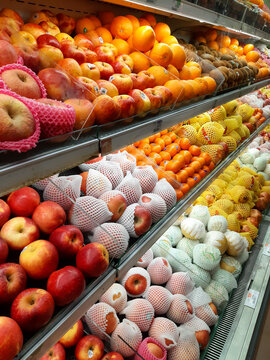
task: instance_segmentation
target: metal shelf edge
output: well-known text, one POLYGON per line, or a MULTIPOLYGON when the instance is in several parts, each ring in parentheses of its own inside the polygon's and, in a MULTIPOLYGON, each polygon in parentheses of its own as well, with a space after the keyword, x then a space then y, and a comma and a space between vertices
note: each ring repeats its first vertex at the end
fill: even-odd
POLYGON ((152 226, 149 232, 140 238, 129 250, 127 254, 122 257, 122 262, 117 266, 118 272, 118 276, 121 277, 125 274, 158 239, 197 198, 201 193, 205 191, 208 186, 223 172, 225 168, 229 166, 232 161, 236 159, 239 155, 265 127, 266 125, 270 123, 270 118, 265 122, 242 143, 234 152, 230 154, 201 182, 182 200, 181 200, 164 216, 162 220, 152 226))

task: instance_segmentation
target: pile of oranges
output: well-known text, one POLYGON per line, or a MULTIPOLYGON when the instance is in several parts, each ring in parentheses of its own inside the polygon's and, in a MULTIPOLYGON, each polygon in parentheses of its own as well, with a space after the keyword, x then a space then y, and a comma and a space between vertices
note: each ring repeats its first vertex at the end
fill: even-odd
POLYGON ((137 166, 152 165, 157 173, 159 179, 166 178, 174 188, 176 192, 178 200, 180 199, 215 167, 215 165, 208 153, 202 152, 199 146, 191 145, 189 139, 184 137, 179 137, 172 131, 164 130, 158 133, 133 144, 135 146, 128 146, 126 149, 129 153, 136 157, 137 166))

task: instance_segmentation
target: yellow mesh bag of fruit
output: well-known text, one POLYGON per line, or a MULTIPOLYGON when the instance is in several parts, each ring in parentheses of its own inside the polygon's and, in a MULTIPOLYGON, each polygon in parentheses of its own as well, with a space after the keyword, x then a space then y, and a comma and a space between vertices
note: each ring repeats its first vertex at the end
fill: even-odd
POLYGON ((219 186, 221 189, 225 189, 226 188, 228 184, 227 182, 223 180, 218 178, 219 179, 217 179, 211 184, 219 186))
POLYGON ((219 176, 218 178, 228 183, 233 180, 231 178, 228 174, 224 173, 220 175, 219 176))
POLYGON ((219 207, 220 209, 224 210, 227 214, 231 214, 234 210, 234 204, 231 200, 227 199, 218 199, 215 203, 214 205, 219 207))
POLYGON ((243 172, 246 172, 250 174, 255 176, 256 175, 258 174, 253 170, 248 167, 245 167, 245 166, 241 168, 242 173, 243 172))
POLYGON ((250 174, 246 173, 239 173, 240 176, 236 179, 235 180, 235 184, 237 185, 244 186, 246 189, 251 190, 256 186, 255 181, 256 180, 255 177, 250 174))
POLYGON ((231 167, 235 169, 240 170, 241 168, 238 162, 239 161, 234 160, 231 164, 231 167))
POLYGON ((251 209, 249 203, 237 203, 239 204, 235 204, 235 211, 239 212, 242 216, 244 218, 245 218, 249 217, 251 209))
POLYGON ((205 201, 206 199, 207 205, 207 206, 211 206, 216 200, 217 197, 216 196, 213 192, 206 190, 208 191, 203 192, 201 196, 204 197, 205 201))
POLYGON ((241 223, 243 232, 248 232, 250 235, 253 241, 255 239, 258 233, 258 228, 251 223, 250 221, 246 220, 241 223))
POLYGON ((213 205, 209 207, 209 211, 211 216, 220 215, 226 218, 227 219, 228 214, 223 210, 219 208, 219 207, 215 205, 215 202, 213 205))
POLYGON ((216 164, 221 161, 224 157, 225 156, 224 149, 222 145, 202 145, 201 147, 201 151, 203 152, 207 152, 211 157, 212 161, 216 164))
POLYGON ((226 111, 224 107, 222 106, 220 106, 214 109, 209 111, 210 116, 212 121, 221 121, 225 120, 227 113, 226 115, 226 111))
POLYGON ((235 179, 237 176, 237 172, 235 170, 231 170, 227 169, 224 171, 224 174, 228 175, 229 177, 230 175, 231 181, 235 179))
POLYGON ((234 202, 237 203, 245 203, 251 200, 251 196, 249 191, 243 186, 237 185, 234 186, 228 190, 227 191, 231 196, 234 202))
POLYGON ((236 150, 237 146, 236 140, 233 137, 229 136, 222 136, 220 140, 222 142, 226 143, 228 147, 229 152, 234 152, 232 151, 236 150))
POLYGON ((244 140, 246 137, 246 132, 244 127, 243 126, 242 124, 240 127, 235 130, 239 135, 241 138, 241 140, 244 140))
POLYGON ((233 201, 232 197, 227 193, 223 193, 225 194, 222 194, 221 199, 227 199, 231 201, 233 201))
POLYGON ((204 197, 201 196, 199 197, 195 200, 194 205, 201 205, 208 206, 208 203, 204 197))
POLYGON ((190 142, 192 145, 196 143, 197 139, 197 132, 195 128, 193 126, 189 125, 183 125, 177 129, 176 133, 179 137, 183 137, 188 138, 190 142))
MULTIPOLYGON (((194 123, 189 126, 191 126, 195 129, 196 133, 198 132, 200 128, 200 124, 197 122, 198 123, 194 123)), ((196 145, 198 143, 197 139, 196 141, 196 145)))
POLYGON ((241 232, 240 234, 241 236, 246 238, 249 244, 248 250, 252 249, 251 248, 254 244, 254 243, 251 237, 249 232, 241 232))
POLYGON ((227 216, 228 230, 232 231, 239 232, 241 227, 240 221, 238 219, 238 214, 236 213, 232 213, 227 216))
POLYGON ((216 198, 220 198, 220 197, 223 193, 223 188, 222 190, 219 186, 212 184, 208 187, 208 189, 207 190, 215 194, 216 196, 216 198))
POLYGON ((197 136, 197 140, 202 144, 205 145, 209 144, 209 145, 213 144, 217 144, 220 140, 224 132, 224 130, 223 126, 216 122, 208 122, 201 126, 201 127, 198 132, 197 136))
POLYGON ((265 180, 263 175, 261 174, 257 174, 256 178, 258 179, 260 185, 263 186, 264 186, 265 180))
POLYGON ((233 137, 235 140, 237 144, 237 145, 241 142, 241 138, 239 134, 234 130, 232 131, 226 135, 233 137))
POLYGON ((248 138, 250 135, 250 131, 247 126, 243 124, 242 127, 244 129, 245 133, 245 138, 248 138))
POLYGON ((270 194, 270 186, 263 186, 261 189, 262 192, 266 192, 270 194))
POLYGON ((225 129, 226 129, 225 133, 229 133, 234 130, 238 128, 239 126, 239 121, 237 117, 236 116, 232 116, 227 118, 224 120, 225 125, 225 129))

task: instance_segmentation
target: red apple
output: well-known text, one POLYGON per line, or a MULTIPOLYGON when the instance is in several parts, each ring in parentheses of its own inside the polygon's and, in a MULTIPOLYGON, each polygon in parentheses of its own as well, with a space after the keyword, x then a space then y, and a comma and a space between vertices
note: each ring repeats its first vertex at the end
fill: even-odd
POLYGON ((104 353, 104 345, 102 341, 99 337, 93 335, 89 335, 82 338, 77 345, 75 349, 75 354, 76 360, 83 360, 87 359, 96 360, 100 360, 102 357, 104 353))
POLYGON ((67 96, 67 93, 69 93, 71 86, 72 88, 72 83, 68 75, 63 72, 63 71, 57 69, 51 68, 47 68, 49 69, 44 69, 40 71, 38 75, 41 80, 43 83, 46 89, 48 97, 57 100, 65 100, 67 96))
POLYGON ((216 316, 217 315, 218 315, 217 309, 215 305, 213 303, 209 303, 209 305, 216 316))
POLYGON ((259 227, 259 223, 257 219, 252 217, 248 217, 247 220, 248 221, 256 227, 258 228, 259 227))
POLYGON ((8 247, 7 243, 1 238, 0 239, 0 264, 1 264, 5 263, 8 257, 9 250, 8 247))
POLYGON ((260 223, 261 222, 263 217, 262 216, 261 212, 259 210, 255 209, 251 209, 250 216, 257 219, 258 223, 260 223))
POLYGON ((148 97, 151 103, 151 110, 155 112, 162 106, 163 99, 161 93, 156 90, 152 88, 148 88, 144 90, 144 92, 148 97))
POLYGON ((11 306, 11 317, 18 323, 22 330, 27 332, 32 333, 36 331, 45 325, 49 322, 54 312, 54 302, 53 298, 50 293, 43 289, 35 288, 30 288, 23 291, 16 297, 11 306))
POLYGON ((146 115, 147 112, 151 110, 151 103, 147 95, 141 90, 137 89, 134 89, 129 92, 130 97, 131 96, 132 96, 135 102, 135 114, 139 115, 144 114, 146 115))
POLYGON ((60 30, 53 22, 49 21, 41 21, 39 24, 45 32, 50 34, 54 36, 60 33, 60 30))
POLYGON ((55 202, 51 201, 46 201, 42 203, 35 209, 32 218, 42 232, 46 233, 44 234, 49 234, 58 227, 64 224, 66 220, 66 215, 64 210, 60 205, 55 202))
POLYGON ((153 358, 162 359, 164 356, 164 352, 162 348, 156 344, 154 343, 148 342, 147 345, 148 351, 155 357, 153 358))
POLYGON ((111 221, 115 222, 120 218, 127 207, 127 201, 123 194, 120 192, 116 190, 111 190, 113 191, 103 193, 99 198, 100 199, 106 202, 107 205, 109 210, 113 215, 111 219, 111 221))
POLYGON ((8 195, 7 202, 10 207, 12 214, 16 216, 31 216, 33 213, 35 209, 40 203, 40 197, 37 191, 32 188, 28 187, 24 187, 20 189, 15 191, 13 191, 9 196, 8 195))
POLYGON ((260 198, 264 198, 266 200, 267 204, 267 206, 270 201, 270 194, 266 192, 261 192, 259 195, 260 198))
POLYGON ((122 62, 126 64, 130 69, 132 72, 134 65, 133 59, 129 56, 130 55, 125 54, 117 56, 116 61, 117 62, 122 62))
POLYGON ((89 49, 81 47, 83 48, 81 48, 84 52, 85 58, 85 62, 88 63, 92 63, 92 64, 97 61, 98 61, 98 57, 96 53, 93 51, 89 49))
POLYGON ((195 335, 197 340, 199 344, 201 349, 205 349, 206 348, 209 341, 209 332, 206 330, 201 330, 199 331, 195 331, 195 335))
POLYGON ((25 23, 24 22, 21 16, 15 11, 9 8, 2 8, 2 10, 0 12, 0 16, 2 17, 6 17, 11 18, 15 20, 19 26, 21 26, 25 23))
POLYGON ((57 14, 58 25, 62 33, 72 34, 75 28, 76 22, 74 18, 66 15, 62 13, 58 13, 60 14, 57 14))
POLYGON ((116 352, 110 352, 103 356, 101 360, 124 360, 123 356, 120 353, 116 352))
POLYGON ((0 265, 0 304, 8 304, 12 302, 18 294, 26 288, 27 278, 25 270, 18 264, 14 263, 6 263, 0 265))
POLYGON ((132 117, 135 113, 135 102, 133 98, 131 96, 127 95, 123 94, 125 95, 120 95, 113 97, 113 98, 120 107, 121 111, 120 115, 120 119, 126 119, 132 117))
POLYGON ((0 360, 13 360, 20 351, 22 347, 23 343, 23 335, 21 330, 17 323, 13 319, 4 316, 0 316, 0 339, 1 337, 0 346, 0 360))
POLYGON ((128 75, 131 74, 131 68, 125 63, 121 61, 115 61, 113 64, 113 66, 115 73, 124 74, 128 75))
POLYGON ((111 64, 115 61, 115 57, 113 51, 108 47, 102 45, 95 47, 95 51, 98 57, 98 61, 105 62, 111 64))
POLYGON ((111 97, 113 97, 119 95, 118 89, 117 89, 115 85, 110 82, 106 80, 101 79, 96 81, 99 87, 100 94, 105 94, 111 97))
POLYGON ((104 273, 108 267, 109 263, 109 255, 107 250, 102 244, 96 243, 91 243, 86 245, 78 251, 76 258, 76 266, 82 271, 85 276, 90 277, 97 277, 104 273))
POLYGON ((37 43, 39 48, 40 48, 46 45, 49 45, 58 48, 59 50, 61 46, 58 40, 53 36, 49 34, 42 34, 44 35, 40 35, 37 39, 37 43))
POLYGON ((57 269, 59 258, 57 250, 55 246, 50 242, 46 240, 38 240, 33 242, 24 248, 21 253, 19 257, 19 262, 26 272, 29 277, 39 280, 48 278, 51 273, 57 269))
POLYGON ((57 66, 58 62, 64 59, 63 53, 62 52, 59 48, 49 45, 45 45, 39 49, 40 70, 41 69, 49 68, 53 68, 57 66))
POLYGON ((93 103, 95 116, 96 118, 96 124, 101 125, 112 122, 120 117, 121 109, 120 107, 110 96, 106 95, 101 95, 95 99, 93 103))
MULTIPOLYGON (((137 204, 135 207, 134 214, 133 224, 135 232, 137 236, 140 236, 149 230, 152 224, 152 218, 150 213, 149 210, 137 204)), ((127 209, 122 216, 119 221, 122 225, 126 221, 125 216, 126 212, 129 213, 128 208, 127 209)), ((134 206, 134 204, 133 204, 129 206, 134 206)), ((132 219, 129 220, 132 221, 132 219)))
POLYGON ((21 29, 22 30, 27 32, 34 36, 35 40, 36 39, 40 36, 45 34, 45 32, 40 25, 32 23, 27 23, 23 25, 21 29))
POLYGON ((113 83, 117 88, 120 95, 123 94, 128 94, 130 90, 131 91, 133 87, 133 83, 131 78, 129 75, 123 74, 113 74, 109 79, 109 81, 113 83))
POLYGON ((257 200, 255 205, 258 210, 262 211, 266 209, 268 204, 268 203, 265 198, 261 197, 263 198, 260 198, 257 200))
POLYGON ((14 49, 15 49, 17 54, 22 57, 24 65, 36 72, 39 70, 39 61, 40 63, 39 53, 37 49, 34 49, 24 44, 17 44, 19 45, 14 45, 14 49))
POLYGON ((80 65, 82 72, 82 76, 86 77, 95 81, 99 80, 100 78, 100 72, 98 67, 92 63, 91 62, 89 63, 84 63, 80 65))
POLYGON ((7 222, 10 217, 11 213, 10 207, 9 206, 4 200, 0 199, 0 228, 7 222))
POLYGON ((66 358, 65 350, 63 346, 58 342, 50 349, 47 352, 44 356, 42 356, 40 360, 65 360, 66 358))
POLYGON ((2 228, 0 234, 1 238, 6 241, 10 249, 17 250, 22 250, 26 246, 39 238, 39 230, 37 226, 34 221, 29 218, 25 217, 14 217, 5 223, 2 228))
POLYGON ((146 88, 152 88, 156 85, 156 81, 154 76, 146 70, 145 70, 138 72, 138 75, 143 77, 145 80, 146 88))
POLYGON ((173 101, 173 97, 172 93, 169 88, 168 88, 164 86, 155 86, 154 89, 155 90, 161 94, 162 98, 162 107, 171 105, 173 101))
POLYGON ((128 293, 134 296, 138 296, 144 293, 147 287, 147 280, 143 275, 139 274, 134 274, 130 276, 129 276, 125 283, 125 288, 128 293))
POLYGON ((82 76, 80 77, 77 78, 77 79, 82 85, 84 87, 87 89, 86 94, 87 99, 91 101, 94 101, 99 94, 99 87, 97 83, 93 80, 89 78, 82 76))
POLYGON ((95 120, 95 116, 94 107, 92 103, 89 100, 85 99, 80 99, 72 98, 65 101, 66 104, 73 106, 76 115, 74 127, 74 130, 79 130, 89 128, 94 124, 95 120))
POLYGON ((147 85, 147 81, 145 77, 134 73, 131 73, 130 76, 133 82, 133 89, 138 89, 143 90, 148 87, 147 85))
POLYGON ((47 289, 54 299, 56 306, 63 306, 67 305, 73 301, 81 295, 85 288, 85 279, 81 271, 75 267, 71 266, 67 266, 52 273, 49 278, 47 282, 47 289))
POLYGON ((193 308, 190 302, 191 301, 186 300, 185 302, 187 307, 188 312, 191 314, 193 314, 193 308))
POLYGON ((61 44, 61 50, 65 58, 72 58, 76 60, 79 64, 86 62, 85 54, 84 53, 83 49, 80 48, 68 41, 63 41, 61 44))
POLYGON ((76 227, 72 225, 63 225, 54 230, 50 235, 49 240, 52 244, 54 244, 57 249, 59 253, 60 257, 66 258, 70 258, 76 255, 79 250, 84 244, 84 238, 82 232, 76 227))
POLYGON ((93 51, 94 50, 94 46, 91 40, 86 37, 86 36, 82 34, 78 34, 74 37, 74 41, 76 46, 86 48, 93 51))
POLYGON ((100 78, 107 80, 114 74, 114 70, 112 66, 108 63, 99 61, 95 61, 94 64, 99 70, 100 74, 100 78))
POLYGON ((74 347, 83 336, 83 325, 81 320, 78 320, 73 326, 59 341, 65 348, 74 347))
POLYGON ((13 46, 8 42, 4 40, 0 40, 0 67, 5 65, 10 64, 17 62, 18 58, 18 56, 13 46))

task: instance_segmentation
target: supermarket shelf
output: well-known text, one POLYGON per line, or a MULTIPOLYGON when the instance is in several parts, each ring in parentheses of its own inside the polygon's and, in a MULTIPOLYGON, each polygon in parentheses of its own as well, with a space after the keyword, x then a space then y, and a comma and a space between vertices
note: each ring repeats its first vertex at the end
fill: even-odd
POLYGON ((59 312, 51 321, 48 325, 26 342, 21 351, 15 359, 16 360, 38 360, 75 324, 87 311, 115 281, 116 277, 116 270, 110 266, 105 273, 89 285, 81 296, 59 312))
POLYGON ((168 16, 173 17, 178 17, 194 20, 201 24, 204 23, 224 28, 228 31, 241 33, 250 37, 251 36, 257 37, 263 40, 270 40, 270 34, 249 25, 241 21, 237 20, 203 7, 184 0, 134 0, 101 0, 101 1, 124 6, 168 16))
POLYGON ((90 159, 92 157, 97 157, 99 152, 99 140, 96 138, 91 138, 85 137, 87 138, 76 140, 78 141, 69 140, 61 144, 53 144, 45 141, 39 144, 37 148, 21 154, 15 152, 11 153, 0 152, 0 176, 1 178, 0 197, 23 186, 25 186, 64 170, 75 166, 90 159))
POLYGON ((146 120, 139 120, 141 121, 122 128, 116 131, 112 126, 107 132, 101 132, 99 136, 100 142, 100 149, 102 156, 118 150, 123 147, 163 130, 187 120, 190 118, 221 105, 227 102, 242 96, 265 86, 270 83, 270 78, 248 85, 238 89, 228 92, 185 106, 179 108, 165 113, 165 112, 146 120))
POLYGON ((123 276, 141 257, 164 233, 177 219, 198 197, 201 193, 205 191, 210 184, 229 166, 231 162, 237 158, 238 156, 266 126, 266 125, 270 123, 270 118, 263 124, 232 153, 227 156, 209 175, 187 194, 187 196, 178 202, 158 223, 154 224, 150 230, 136 242, 120 260, 117 268, 119 277, 123 276))

